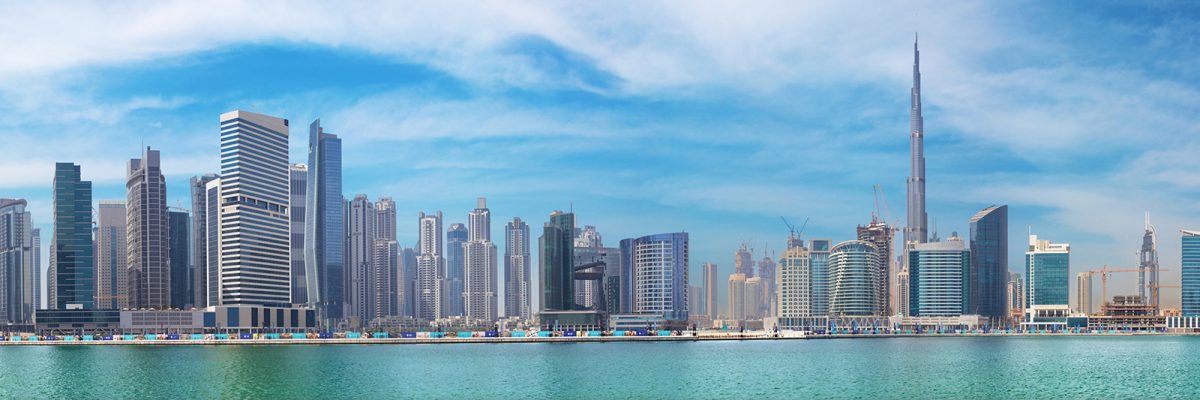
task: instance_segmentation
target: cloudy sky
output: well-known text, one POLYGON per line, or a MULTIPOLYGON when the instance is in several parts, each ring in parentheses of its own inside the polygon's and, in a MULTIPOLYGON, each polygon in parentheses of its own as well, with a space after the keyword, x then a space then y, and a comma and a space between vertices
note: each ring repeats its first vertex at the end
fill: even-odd
MULTIPOLYGON (((728 275, 737 245, 748 240, 757 252, 782 250, 787 232, 780 215, 798 224, 810 217, 805 236, 848 240, 876 209, 871 185, 882 185, 885 218, 903 222, 913 35, 921 32, 930 223, 943 235, 966 233, 968 217, 992 203, 1010 205, 1010 269, 1021 272, 1028 227, 1044 238, 1072 244, 1072 272, 1132 264, 1148 210, 1158 229, 1166 281, 1178 282, 1179 228, 1200 228, 1196 198, 1200 191, 1200 65, 1200 7, 1188 2, 889 2, 843 6, 835 2, 506 2, 443 2, 416 4, 209 1, 42 4, 10 1, 0 8, 0 127, 4 132, 0 196, 30 199, 36 223, 49 232, 53 162, 76 161, 96 186, 96 199, 123 199, 124 163, 145 144, 162 150, 172 204, 187 204, 187 177, 217 171, 218 114, 239 108, 289 118, 298 129, 316 117, 344 140, 346 195, 394 196, 401 213, 400 239, 415 243, 417 211, 443 210, 449 222, 464 222, 478 195, 488 197, 498 240, 505 221, 516 215, 538 226, 552 210, 574 208, 580 224, 596 225, 611 247, 621 238, 681 230, 691 233, 692 281, 699 283, 699 264, 714 261, 728 275)), ((296 129, 291 143, 293 161, 305 162, 306 131, 296 129)), ((1109 292, 1132 291, 1132 276, 1122 276, 1109 292)), ((1178 304, 1178 291, 1166 288, 1164 302, 1178 304)))

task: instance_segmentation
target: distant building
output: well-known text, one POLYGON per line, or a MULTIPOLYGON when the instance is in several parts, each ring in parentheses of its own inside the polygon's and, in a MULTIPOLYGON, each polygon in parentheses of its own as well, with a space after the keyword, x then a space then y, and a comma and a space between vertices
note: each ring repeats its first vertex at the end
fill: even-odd
POLYGON ((974 215, 970 220, 970 273, 966 289, 970 296, 968 314, 977 314, 997 322, 1006 320, 1009 312, 1006 302, 1006 289, 1008 278, 1008 210, 1006 205, 988 207, 974 215))
POLYGON ((485 198, 478 198, 476 208, 468 214, 469 232, 468 241, 463 244, 464 254, 463 292, 462 296, 464 316, 472 320, 491 322, 498 318, 497 285, 497 248, 491 241, 490 211, 487 207, 485 198))
POLYGON ((443 302, 445 260, 442 236, 442 215, 440 211, 435 214, 420 213, 418 218, 419 240, 417 251, 417 260, 415 304, 416 317, 422 319, 437 319, 445 316, 446 309, 443 302))
MULTIPOLYGON (((1075 311, 1089 315, 1093 314, 1094 310, 1092 300, 1093 274, 1086 272, 1077 273, 1076 307, 1075 311)), ((1140 296, 1138 296, 1140 301, 1140 296)))
POLYGON ((54 229, 52 234, 48 274, 48 308, 58 310, 81 309, 95 309, 94 251, 92 236, 92 182, 81 180, 80 166, 70 163, 56 163, 53 196, 54 229))
POLYGON ((703 306, 702 310, 708 315, 710 320, 718 320, 718 299, 718 268, 716 264, 710 263, 704 263, 702 267, 703 297, 703 306))
POLYGON ((1031 309, 1037 306, 1060 306, 1064 308, 1069 307, 1069 263, 1070 245, 1065 243, 1053 243, 1047 240, 1039 240, 1036 235, 1029 235, 1029 249, 1026 253, 1026 308, 1031 309))
POLYGON ((745 319, 750 320, 759 320, 763 318, 762 309, 762 300, 765 290, 765 285, 761 276, 758 276, 746 279, 744 289, 744 297, 743 302, 744 306, 745 319))
POLYGON ((173 209, 168 211, 169 229, 169 252, 170 258, 168 263, 170 274, 170 308, 179 309, 186 309, 193 306, 194 295, 192 291, 193 285, 190 277, 194 276, 191 251, 191 216, 187 211, 173 209))
POLYGON ((891 270, 892 247, 894 236, 892 228, 884 221, 873 216, 871 223, 865 226, 859 225, 856 230, 858 240, 872 243, 877 249, 877 256, 882 267, 879 271, 880 275, 877 279, 880 284, 877 288, 877 298, 886 315, 891 315, 893 311, 892 296, 894 282, 891 278, 895 272, 891 270))
POLYGON ((749 278, 755 276, 753 256, 746 243, 742 243, 741 247, 735 252, 735 273, 739 273, 744 274, 746 278, 749 278))
POLYGON ((881 283, 878 278, 883 267, 880 262, 875 245, 865 241, 854 240, 839 243, 831 249, 829 264, 829 316, 882 316, 885 312, 878 298, 879 292, 878 287, 881 283))
POLYGON ((209 248, 210 233, 217 233, 208 229, 210 225, 215 225, 215 218, 218 213, 217 209, 219 205, 217 189, 209 191, 208 184, 219 178, 214 174, 191 177, 189 184, 193 219, 191 235, 192 247, 191 251, 193 268, 193 275, 190 281, 192 285, 191 292, 193 296, 192 303, 194 307, 201 308, 207 307, 209 295, 209 261, 210 253, 215 259, 215 249, 209 248))
POLYGON ((129 252, 127 230, 128 218, 125 200, 100 200, 97 209, 97 228, 95 234, 95 256, 96 306, 102 309, 121 309, 129 307, 127 294, 129 282, 127 272, 127 263, 129 252))
POLYGON ((347 305, 346 290, 346 228, 345 201, 342 189, 342 142, 338 136, 324 131, 318 118, 310 124, 309 131, 307 175, 304 208, 304 263, 308 305, 316 307, 316 313, 325 326, 332 326, 345 317, 347 305))
POLYGON ((126 180, 128 222, 127 226, 128 248, 128 299, 130 308, 165 309, 171 307, 171 279, 169 245, 169 220, 166 202, 166 184, 161 168, 159 151, 146 147, 142 158, 129 160, 126 180))
POLYGON ((302 164, 291 164, 289 169, 290 181, 289 189, 291 246, 290 254, 291 266, 291 286, 293 302, 300 304, 308 304, 308 280, 306 276, 305 257, 306 210, 307 182, 309 173, 307 165, 302 164))
MULTIPOLYGON (((587 309, 591 309, 595 308, 597 302, 603 294, 603 281, 579 280, 575 281, 575 303, 581 307, 587 309)), ((587 225, 582 230, 577 230, 574 240, 575 252, 574 250, 575 265, 581 265, 590 261, 584 261, 580 255, 580 250, 590 248, 598 248, 603 246, 602 237, 595 226, 587 225)), ((592 254, 585 254, 585 256, 595 256, 592 254)))
POLYGON ((689 239, 687 232, 677 232, 651 235, 621 241, 622 275, 633 276, 631 311, 636 314, 651 314, 660 315, 667 321, 685 321, 689 319, 689 309, 687 296, 689 239))
POLYGON ((374 298, 371 292, 373 271, 372 265, 376 235, 375 223, 377 219, 374 203, 364 194, 358 194, 346 204, 346 237, 345 248, 347 272, 346 271, 347 317, 356 317, 363 323, 371 319, 374 308, 373 302, 374 298))
POLYGON ((909 262, 908 271, 909 289, 908 316, 919 317, 954 317, 969 313, 968 302, 970 297, 968 282, 971 267, 970 263, 971 257, 970 251, 965 249, 963 241, 954 234, 948 240, 940 242, 914 244, 909 251, 909 262))
POLYGON ((454 316, 463 315, 463 291, 465 268, 465 253, 464 244, 468 241, 469 233, 467 226, 461 223, 452 223, 446 231, 446 292, 443 300, 447 308, 447 315, 454 316))
POLYGON ((1138 287, 1141 300, 1157 309, 1161 300, 1159 296, 1159 264, 1157 248, 1156 230, 1150 221, 1149 212, 1145 217, 1145 228, 1142 243, 1138 253, 1139 259, 1139 282, 1138 287))
POLYGON ((728 298, 729 313, 728 317, 732 320, 737 321, 745 320, 747 317, 745 303, 746 283, 747 279, 744 273, 736 272, 731 274, 728 280, 728 290, 727 294, 728 298))
POLYGON ((631 305, 621 303, 622 293, 621 281, 622 275, 621 252, 619 248, 602 247, 603 242, 598 240, 593 242, 582 243, 577 239, 573 251, 574 265, 579 266, 595 262, 604 262, 604 273, 603 280, 576 280, 576 292, 575 297, 577 305, 585 309, 603 310, 612 314, 631 312, 631 305), (583 247, 579 244, 597 247, 583 247))
POLYGON ((1181 312, 1184 317, 1200 316, 1200 231, 1190 230, 1181 230, 1182 237, 1181 242, 1181 312))
POLYGON ((910 287, 911 281, 908 267, 905 265, 897 275, 898 289, 898 300, 896 313, 901 316, 910 316, 910 300, 911 296, 910 291, 910 287))
POLYGON ((39 271, 36 251, 40 249, 33 234, 33 223, 30 212, 26 210, 27 202, 22 199, 0 199, 0 324, 32 324, 34 310, 40 307, 37 288, 39 271))
POLYGON ((505 316, 527 318, 531 317, 531 287, 530 283, 531 275, 530 232, 528 224, 515 216, 505 227, 505 303, 505 316))
POLYGON ((551 212, 549 221, 544 225, 543 234, 539 240, 540 244, 541 254, 539 261, 541 265, 542 294, 541 305, 543 311, 568 311, 574 309, 574 280, 573 259, 575 217, 573 213, 564 213, 560 211, 551 212))
POLYGON ((814 315, 821 316, 829 315, 830 297, 830 259, 832 244, 832 239, 817 238, 810 240, 810 261, 812 272, 812 286, 813 295, 812 303, 814 315))
POLYGON ((403 253, 398 243, 394 240, 383 238, 377 238, 373 244, 372 265, 373 271, 370 292, 372 296, 371 308, 367 321, 399 315, 402 313, 403 278, 401 264, 403 253))
POLYGON ((1012 315, 1016 311, 1019 315, 1025 308, 1023 284, 1020 273, 1009 273, 1009 278, 1007 284, 1007 294, 1006 299, 1007 301, 1008 315, 1012 315))
POLYGON ((763 317, 773 317, 777 315, 777 266, 774 260, 772 259, 773 255, 769 256, 764 253, 764 257, 758 262, 759 276, 762 280, 763 289, 761 298, 759 300, 759 310, 758 314, 763 317))

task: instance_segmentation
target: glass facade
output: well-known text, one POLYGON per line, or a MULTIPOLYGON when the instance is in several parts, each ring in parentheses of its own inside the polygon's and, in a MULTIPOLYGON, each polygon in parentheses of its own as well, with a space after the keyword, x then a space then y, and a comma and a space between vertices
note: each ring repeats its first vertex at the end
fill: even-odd
POLYGON ((190 251, 191 217, 187 211, 172 210, 168 212, 169 226, 169 247, 170 295, 170 304, 172 308, 183 309, 192 304, 193 297, 191 276, 193 276, 190 251))
POLYGON ((966 283, 971 269, 971 254, 957 237, 952 237, 945 242, 916 244, 909 252, 908 284, 909 307, 908 316, 957 316, 967 313, 970 288, 966 283))
POLYGON ((322 321, 335 321, 343 318, 346 298, 344 281, 345 265, 345 225, 344 202, 342 190, 342 161, 341 140, 336 135, 325 133, 318 118, 310 124, 307 187, 305 198, 304 218, 305 228, 304 263, 308 304, 317 307, 322 321))
POLYGON ((70 163, 56 163, 53 199, 54 228, 51 246, 51 265, 49 273, 49 306, 53 309, 95 309, 94 252, 92 237, 92 182, 81 180, 80 166, 70 163))
POLYGON ((468 239, 468 228, 462 223, 452 223, 446 233, 446 259, 447 267, 446 276, 448 291, 446 295, 446 301, 448 305, 448 313, 452 316, 464 315, 464 302, 463 298, 465 266, 465 251, 463 245, 468 239))
POLYGON ((1027 278, 1026 293, 1027 308, 1037 305, 1061 305, 1065 306, 1069 304, 1069 244, 1053 244, 1048 241, 1038 241, 1036 235, 1031 235, 1031 249, 1026 254, 1026 274, 1027 278))
POLYGON ((574 310, 574 282, 573 259, 575 218, 573 214, 556 211, 550 215, 550 220, 544 226, 543 234, 540 240, 541 253, 540 262, 541 266, 542 296, 541 306, 544 311, 574 310))
POLYGON ((885 314, 877 297, 879 293, 878 286, 882 284, 878 279, 881 266, 875 245, 869 242, 854 240, 837 244, 831 249, 829 261, 829 314, 836 316, 877 316, 885 314))
POLYGON ((687 291, 688 273, 688 234, 683 232, 644 236, 640 238, 621 240, 622 265, 630 265, 627 269, 633 277, 631 312, 639 314, 651 314, 660 315, 667 320, 687 320, 689 316, 687 291))
POLYGON ((971 257, 968 289, 969 294, 967 314, 976 314, 998 321, 1006 319, 1008 315, 1006 292, 1008 278, 1008 212, 1006 205, 988 207, 970 218, 970 244, 969 248, 971 257))
POLYGON ((1200 316, 1200 231, 1182 231, 1181 256, 1181 274, 1182 312, 1183 316, 1200 316))
POLYGON ((830 251, 832 244, 831 239, 812 239, 810 243, 810 262, 812 271, 813 299, 813 312, 815 316, 825 316, 829 314, 829 269, 830 251))

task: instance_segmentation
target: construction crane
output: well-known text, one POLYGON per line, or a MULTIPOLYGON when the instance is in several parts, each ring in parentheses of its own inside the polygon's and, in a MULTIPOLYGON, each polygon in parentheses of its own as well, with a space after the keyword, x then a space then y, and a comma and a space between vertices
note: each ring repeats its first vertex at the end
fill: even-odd
MULTIPOLYGON (((787 221, 785 217, 781 216, 780 217, 784 224, 788 227, 790 232, 789 236, 788 245, 789 248, 793 247, 792 243, 792 239, 799 240, 809 221, 807 217, 799 231, 796 230, 794 226, 787 221)), ((801 245, 798 242, 797 245, 801 245)))
MULTIPOLYGON (((1085 273, 1089 274, 1089 278, 1096 273, 1100 274, 1102 282, 1102 303, 1107 303, 1109 300, 1107 294, 1107 283, 1110 276, 1113 273, 1141 272, 1141 269, 1135 268, 1128 268, 1110 269, 1111 266, 1106 265, 1098 270, 1086 271, 1085 273)), ((1158 306, 1158 299, 1156 298, 1150 303, 1157 308, 1158 306)), ((1167 271, 1164 269, 1159 269, 1159 271, 1167 271)), ((1161 285, 1154 285, 1160 287, 1165 287, 1161 285)))

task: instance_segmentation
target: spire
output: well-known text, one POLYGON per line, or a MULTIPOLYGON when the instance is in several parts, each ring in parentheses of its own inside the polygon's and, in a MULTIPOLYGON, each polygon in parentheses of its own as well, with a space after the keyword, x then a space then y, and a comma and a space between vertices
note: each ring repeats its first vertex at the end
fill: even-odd
POLYGON ((910 94, 911 105, 910 112, 910 175, 907 181, 907 225, 904 234, 905 244, 912 242, 923 243, 928 240, 928 223, 925 204, 925 161, 923 153, 923 121, 921 95, 921 79, 919 67, 919 59, 918 36, 914 34, 913 84, 910 94))

